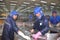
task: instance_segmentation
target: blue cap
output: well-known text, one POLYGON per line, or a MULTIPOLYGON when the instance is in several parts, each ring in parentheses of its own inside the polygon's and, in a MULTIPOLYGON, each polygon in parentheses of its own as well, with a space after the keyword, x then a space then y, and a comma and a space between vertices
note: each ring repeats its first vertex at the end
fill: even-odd
POLYGON ((15 10, 14 10, 10 12, 10 16, 17 15, 18 15, 18 12, 15 10))
POLYGON ((58 13, 55 11, 55 10, 51 12, 53 13, 58 13))
POLYGON ((39 15, 44 15, 42 9, 42 7, 35 7, 34 10, 34 15, 38 14, 39 13, 41 14, 39 15))

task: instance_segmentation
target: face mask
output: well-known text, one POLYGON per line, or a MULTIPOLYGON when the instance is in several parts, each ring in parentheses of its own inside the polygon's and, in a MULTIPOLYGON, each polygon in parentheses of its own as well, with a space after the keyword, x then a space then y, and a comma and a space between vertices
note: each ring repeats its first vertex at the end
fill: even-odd
POLYGON ((38 19, 41 19, 41 16, 39 16, 38 19))

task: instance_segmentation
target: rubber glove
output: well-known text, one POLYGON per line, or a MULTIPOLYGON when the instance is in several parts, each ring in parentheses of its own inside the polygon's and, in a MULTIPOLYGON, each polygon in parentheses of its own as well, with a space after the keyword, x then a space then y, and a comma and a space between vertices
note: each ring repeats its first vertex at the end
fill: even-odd
POLYGON ((32 35, 32 37, 36 39, 39 38, 40 35, 42 35, 41 32, 37 32, 37 33, 32 35))

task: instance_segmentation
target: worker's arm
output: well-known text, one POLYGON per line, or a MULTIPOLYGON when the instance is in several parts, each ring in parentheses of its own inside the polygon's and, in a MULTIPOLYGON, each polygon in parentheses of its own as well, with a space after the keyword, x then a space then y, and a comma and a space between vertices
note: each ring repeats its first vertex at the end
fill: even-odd
POLYGON ((45 21, 45 27, 41 32, 43 35, 48 32, 50 28, 49 29, 49 24, 47 19, 45 19, 44 23, 45 21))
POLYGON ((49 29, 49 24, 47 19, 45 19, 44 25, 45 23, 45 28, 43 30, 36 33, 36 36, 43 35, 48 32, 50 28, 49 29))
POLYGON ((24 35, 24 33, 20 31, 18 27, 17 27, 15 23, 13 28, 16 33, 24 38, 28 40, 31 40, 29 36, 24 35))
MULTIPOLYGON (((10 21, 10 19, 5 21, 5 24, 8 26, 8 29, 9 29, 9 27, 11 27, 15 33, 16 32, 19 35, 28 40, 30 40, 30 37, 29 36, 24 35, 24 33, 19 30, 19 28, 17 27, 16 23, 13 21, 12 20, 10 21)), ((8 30, 7 31, 8 31, 8 30)))
POLYGON ((28 40, 31 40, 29 36, 24 35, 24 33, 19 30, 17 33, 19 33, 17 34, 28 40))
POLYGON ((32 33, 34 33, 35 28, 36 30, 37 25, 36 21, 35 21, 31 30, 29 31, 32 33))

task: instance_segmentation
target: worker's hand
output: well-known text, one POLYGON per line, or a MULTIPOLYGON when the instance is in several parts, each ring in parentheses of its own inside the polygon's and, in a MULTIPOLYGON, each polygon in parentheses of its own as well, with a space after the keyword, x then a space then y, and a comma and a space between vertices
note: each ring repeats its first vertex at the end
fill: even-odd
POLYGON ((40 35, 42 35, 41 32, 37 32, 37 33, 32 35, 33 38, 35 39, 39 38, 40 35))
POLYGON ((42 35, 40 31, 35 34, 37 35, 42 35))
POLYGON ((34 31, 34 29, 30 30, 31 33, 35 32, 34 31))
POLYGON ((32 36, 34 39, 38 39, 39 37, 39 35, 33 34, 32 36))
POLYGON ((28 36, 23 37, 28 40, 30 40, 32 39, 28 36))

